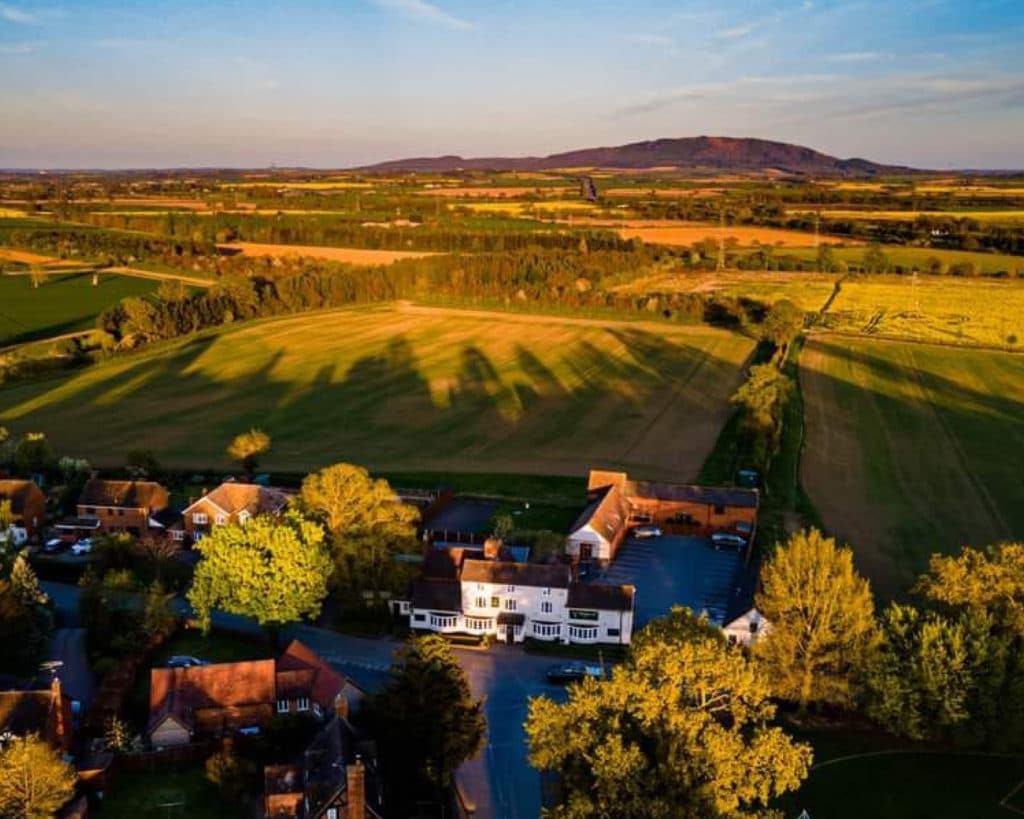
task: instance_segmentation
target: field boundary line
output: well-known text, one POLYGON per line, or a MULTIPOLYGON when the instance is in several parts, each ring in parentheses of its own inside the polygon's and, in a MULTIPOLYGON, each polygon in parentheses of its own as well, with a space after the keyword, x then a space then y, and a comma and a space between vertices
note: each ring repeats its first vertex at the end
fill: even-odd
POLYGON ((955 344, 882 334, 869 334, 839 330, 822 327, 812 327, 804 331, 809 335, 824 337, 829 336, 852 339, 876 343, 893 344, 909 344, 951 350, 960 350, 1004 353, 1010 355, 1024 355, 1024 348, 1016 349, 1008 349, 1002 346, 975 344, 955 344))
POLYGON ((1024 815, 1024 810, 1013 806, 1009 803, 1024 786, 1024 779, 1022 779, 999 801, 999 806, 1007 810, 1020 815, 1024 815))
MULTIPOLYGON (((811 772, 840 763, 865 759, 888 756, 899 756, 918 755, 941 756, 976 757, 1010 759, 1024 759, 1024 754, 978 751, 958 751, 931 749, 886 749, 881 750, 848 755, 828 760, 812 765, 810 769, 811 772)), ((1024 779, 1017 787, 1024 787, 1024 779)))

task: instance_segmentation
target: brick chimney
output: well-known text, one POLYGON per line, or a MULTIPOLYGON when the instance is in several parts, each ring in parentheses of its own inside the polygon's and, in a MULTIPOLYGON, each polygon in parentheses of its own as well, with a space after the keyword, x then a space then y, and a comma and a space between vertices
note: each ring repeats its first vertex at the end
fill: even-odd
POLYGON ((503 544, 501 539, 493 537, 489 537, 484 543, 483 550, 484 559, 489 560, 497 560, 503 544))
POLYGON ((365 789, 365 774, 364 767, 358 755, 355 762, 346 768, 347 782, 347 819, 365 819, 366 814, 365 789))
POLYGON ((340 694, 336 696, 335 701, 334 708, 336 715, 344 719, 347 719, 349 715, 349 701, 344 695, 340 694))

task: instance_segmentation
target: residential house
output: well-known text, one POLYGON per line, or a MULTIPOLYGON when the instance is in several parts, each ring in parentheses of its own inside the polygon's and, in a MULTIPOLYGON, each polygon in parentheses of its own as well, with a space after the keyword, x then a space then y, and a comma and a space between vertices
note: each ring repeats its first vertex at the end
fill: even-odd
POLYGON ((187 539, 195 541, 210 533, 213 527, 231 524, 244 524, 253 517, 262 514, 278 514, 286 508, 291 496, 282 490, 253 483, 242 483, 229 480, 192 502, 182 511, 180 525, 171 529, 171 536, 177 540, 187 539))
POLYGON ((195 737, 228 736, 244 728, 265 727, 276 714, 308 714, 311 718, 322 719, 338 713, 347 714, 361 703, 364 696, 361 690, 300 642, 294 640, 276 661, 272 659, 216 664, 186 668, 155 668, 151 670, 149 739, 156 748, 187 744, 195 737))
POLYGON ((167 509, 169 497, 168 490, 158 483, 149 481, 123 480, 106 480, 93 477, 87 481, 79 497, 77 507, 77 518, 79 523, 96 522, 96 529, 102 532, 117 531, 126 531, 136 535, 148 534, 151 528, 158 529, 163 528, 150 519, 153 515, 167 509))
POLYGON ((631 640, 635 589, 631 586, 573 583, 570 568, 567 564, 538 564, 464 558, 457 566, 457 578, 425 575, 414 587, 408 609, 411 628, 449 634, 490 635, 510 643, 521 642, 526 638, 567 643, 591 644, 602 643, 628 644, 631 640))
POLYGON ((320 731, 297 764, 268 766, 264 771, 264 814, 267 819, 379 819, 383 814, 381 785, 372 745, 360 741, 352 727, 342 715, 336 715, 320 731))
POLYGON ((612 560, 631 527, 646 524, 656 525, 671 533, 702 536, 706 537, 719 532, 738 533, 750 543, 753 539, 759 504, 759 492, 755 489, 725 487, 721 488, 629 479, 626 473, 591 470, 588 484, 589 503, 573 526, 567 541, 566 553, 572 560, 582 562, 593 560, 604 564, 612 560))
POLYGON ((767 637, 771 631, 771 624, 759 611, 755 606, 750 608, 738 614, 732 612, 727 623, 723 624, 722 629, 729 641, 751 649, 758 641, 767 637))
POLYGON ((10 739, 35 733, 43 738, 57 751, 67 756, 70 752, 74 741, 74 725, 71 699, 62 692, 60 680, 55 676, 49 689, 20 691, 0 691, 0 748, 10 739))
POLYGON ((9 501, 15 527, 24 528, 29 538, 36 538, 45 522, 46 512, 46 496, 34 481, 25 479, 0 479, 0 502, 9 501))

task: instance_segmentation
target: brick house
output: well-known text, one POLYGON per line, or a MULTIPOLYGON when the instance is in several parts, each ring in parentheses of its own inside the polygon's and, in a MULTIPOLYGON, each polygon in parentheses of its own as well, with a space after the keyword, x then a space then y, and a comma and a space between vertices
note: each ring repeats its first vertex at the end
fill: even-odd
POLYGON ((0 749, 9 738, 37 734, 48 742, 52 748, 64 755, 69 754, 74 743, 72 700, 62 693, 60 680, 55 676, 49 689, 21 691, 0 691, 0 749))
POLYGON ((213 490, 196 499, 182 511, 180 524, 170 530, 173 538, 179 540, 187 539, 195 541, 210 533, 213 527, 234 524, 244 524, 250 519, 261 514, 277 514, 284 510, 290 501, 291 496, 282 490, 255 484, 226 481, 213 490))
POLYGON ((9 501, 14 519, 14 525, 25 529, 29 538, 35 538, 38 534, 46 519, 46 496, 35 482, 27 479, 0 479, 0 501, 9 501))
POLYGON ((77 518, 81 521, 96 521, 100 532, 126 531, 136 535, 148 534, 151 528, 151 516, 166 509, 169 501, 169 491, 157 482, 129 480, 105 480, 94 477, 87 481, 79 497, 77 505, 77 518))

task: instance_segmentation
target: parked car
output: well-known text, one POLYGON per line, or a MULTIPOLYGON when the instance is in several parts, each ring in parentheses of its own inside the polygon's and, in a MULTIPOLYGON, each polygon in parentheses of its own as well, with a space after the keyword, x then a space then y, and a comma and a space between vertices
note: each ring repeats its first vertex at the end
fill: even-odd
POLYGON ((583 579, 589 576, 592 568, 592 564, 588 561, 581 561, 578 565, 578 578, 583 579))
POLYGON ((659 527, 652 525, 643 525, 641 526, 637 526, 633 531, 633 537, 640 539, 660 538, 663 533, 659 527))
POLYGON ((740 549, 747 545, 747 541, 742 537, 731 533, 719 532, 713 534, 711 539, 713 545, 716 549, 720 549, 724 547, 740 549))
POLYGON ((238 729, 238 734, 242 736, 259 736, 261 732, 260 726, 245 726, 238 729))
POLYGON ((0 545, 11 545, 16 549, 20 548, 26 544, 28 540, 28 531, 23 527, 19 527, 12 525, 4 532, 0 532, 0 545))
POLYGON ((208 665, 209 662, 193 656, 183 655, 176 655, 169 658, 166 664, 168 668, 185 668, 208 665))
POLYGON ((65 541, 60 538, 54 538, 45 542, 43 546, 43 552, 50 554, 58 553, 64 549, 66 545, 65 541))
POLYGON ((586 664, 582 662, 572 661, 555 666, 547 671, 547 680, 552 683, 563 684, 581 681, 586 678, 600 679, 603 675, 600 667, 586 664))
POLYGON ((92 550, 94 542, 92 537, 86 537, 78 541, 72 545, 71 550, 74 555, 81 555, 90 553, 92 550))

